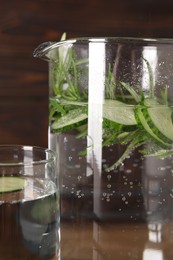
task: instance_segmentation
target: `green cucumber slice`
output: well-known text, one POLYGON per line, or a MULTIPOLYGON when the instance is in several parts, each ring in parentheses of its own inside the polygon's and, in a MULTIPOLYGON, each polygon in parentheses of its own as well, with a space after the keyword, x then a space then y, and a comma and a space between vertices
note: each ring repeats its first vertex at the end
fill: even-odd
POLYGON ((8 176, 10 177, 5 176, 1 176, 3 177, 0 177, 0 193, 4 193, 9 192, 19 191, 23 189, 24 189, 25 185, 25 179, 21 177, 14 177, 8 176))
POLYGON ((139 118, 140 122, 147 132, 158 141, 164 145, 169 146, 173 143, 173 127, 171 115, 172 113, 171 109, 167 106, 158 104, 155 100, 150 99, 146 99, 144 102, 145 107, 138 107, 137 112, 137 117, 139 118))
POLYGON ((171 114, 172 116, 172 109, 165 105, 157 105, 156 101, 150 100, 151 99, 146 99, 145 101, 145 105, 149 107, 150 105, 154 106, 154 103, 156 103, 156 105, 157 106, 148 108, 148 113, 153 123, 161 133, 169 139, 173 141, 173 126, 172 119, 171 114))
POLYGON ((40 200, 40 199, 35 202, 34 205, 31 209, 31 215, 34 220, 38 222, 37 223, 43 224, 50 223, 54 218, 55 220, 55 216, 57 213, 57 211, 59 207, 58 203, 58 199, 57 194, 52 194, 47 197, 45 197, 40 200))
POLYGON ((74 125, 80 122, 85 120, 86 118, 87 120, 88 114, 87 116, 86 109, 82 107, 81 108, 75 109, 72 110, 68 112, 69 113, 65 115, 60 118, 52 124, 52 129, 56 130, 64 128, 69 126, 74 125))
POLYGON ((137 124, 134 111, 134 107, 126 104, 120 101, 116 100, 105 100, 105 102, 103 105, 103 117, 110 120, 123 125, 135 125, 137 124))

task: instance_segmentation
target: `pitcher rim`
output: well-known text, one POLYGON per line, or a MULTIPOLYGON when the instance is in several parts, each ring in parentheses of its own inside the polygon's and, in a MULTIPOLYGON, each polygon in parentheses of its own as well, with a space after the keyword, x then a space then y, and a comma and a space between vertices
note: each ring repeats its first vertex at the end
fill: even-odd
POLYGON ((173 44, 173 38, 159 38, 141 37, 81 37, 77 38, 73 38, 65 40, 55 41, 46 41, 38 45, 38 47, 34 50, 33 55, 35 57, 41 57, 43 56, 51 50, 52 50, 59 47, 64 46, 72 45, 78 43, 82 44, 91 43, 109 43, 109 41, 112 42, 121 42, 119 43, 126 41, 130 43, 131 42, 138 42, 145 43, 143 42, 154 44, 173 44))

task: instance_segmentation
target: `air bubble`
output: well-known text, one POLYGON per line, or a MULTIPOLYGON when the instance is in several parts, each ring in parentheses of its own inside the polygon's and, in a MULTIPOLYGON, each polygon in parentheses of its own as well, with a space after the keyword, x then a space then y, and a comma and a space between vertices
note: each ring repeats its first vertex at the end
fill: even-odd
POLYGON ((162 171, 165 171, 167 169, 164 167, 160 167, 161 172, 162 171))
POLYGON ((72 161, 72 156, 69 156, 68 160, 69 158, 69 161, 72 161))
POLYGON ((107 178, 110 182, 111 176, 111 175, 107 175, 107 178))
POLYGON ((67 143, 68 141, 67 137, 64 137, 64 143, 67 143))
POLYGON ((132 165, 134 168, 139 166, 138 165, 137 163, 136 163, 135 163, 132 165))
POLYGON ((127 173, 132 173, 132 170, 131 169, 127 169, 126 172, 127 173))
POLYGON ((82 177, 83 176, 78 176, 77 179, 78 177, 78 181, 80 181, 82 177))

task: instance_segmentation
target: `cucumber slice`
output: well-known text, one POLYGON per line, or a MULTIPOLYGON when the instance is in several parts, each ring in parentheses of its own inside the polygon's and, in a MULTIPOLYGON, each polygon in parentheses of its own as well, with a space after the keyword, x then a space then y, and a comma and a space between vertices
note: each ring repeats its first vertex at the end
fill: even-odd
POLYGON ((64 128, 69 126, 74 125, 80 122, 86 120, 88 116, 87 117, 86 109, 82 107, 81 108, 75 109, 72 110, 68 112, 69 113, 60 118, 52 124, 52 129, 56 130, 64 128))
POLYGON ((25 185, 25 179, 21 177, 11 177, 4 176, 0 177, 0 193, 4 193, 9 192, 19 191, 23 189, 24 189, 25 185))
POLYGON ((47 197, 45 197, 40 200, 40 199, 35 202, 33 207, 31 209, 31 215, 34 220, 38 222, 36 223, 44 224, 52 222, 55 218, 56 214, 58 213, 57 211, 59 207, 58 204, 58 199, 56 194, 52 194, 47 197))
POLYGON ((137 124, 134 111, 134 107, 133 106, 129 106, 126 104, 122 102, 115 100, 105 100, 105 102, 103 105, 103 117, 110 120, 123 125, 135 125, 137 124))
POLYGON ((169 146, 173 143, 173 127, 171 115, 172 113, 171 109, 167 106, 158 104, 157 101, 150 99, 146 99, 144 102, 145 107, 138 107, 137 112, 137 117, 139 118, 140 122, 147 132, 158 141, 164 145, 169 146))
POLYGON ((171 114, 172 116, 172 109, 165 105, 157 105, 156 101, 146 99, 145 104, 147 106, 154 106, 154 103, 156 103, 156 105, 157 106, 148 108, 148 113, 153 123, 162 134, 168 138, 168 139, 173 141, 173 126, 172 119, 171 114))

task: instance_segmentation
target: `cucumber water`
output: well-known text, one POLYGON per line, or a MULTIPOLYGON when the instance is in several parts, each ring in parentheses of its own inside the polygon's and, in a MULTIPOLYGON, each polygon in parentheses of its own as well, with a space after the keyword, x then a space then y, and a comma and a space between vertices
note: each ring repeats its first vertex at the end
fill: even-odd
POLYGON ((66 41, 49 49, 46 58, 50 60, 49 73, 50 96, 49 103, 49 147, 57 152, 58 158, 58 173, 60 177, 61 189, 61 212, 62 234, 62 259, 91 258, 95 257, 99 259, 137 259, 159 257, 172 260, 171 246, 173 230, 172 226, 173 214, 173 135, 172 62, 172 45, 168 42, 164 45, 156 40, 124 39, 111 39, 107 39, 66 41), (71 240, 71 234, 75 234, 71 240))
POLYGON ((43 179, 35 179, 27 177, 23 177, 9 176, 11 177, 0 176, 0 220, 1 230, 0 241, 1 245, 0 250, 0 258, 4 260, 9 259, 54 259, 57 247, 58 218, 59 210, 58 198, 56 190, 55 184, 49 180, 43 179))

